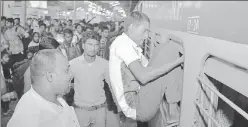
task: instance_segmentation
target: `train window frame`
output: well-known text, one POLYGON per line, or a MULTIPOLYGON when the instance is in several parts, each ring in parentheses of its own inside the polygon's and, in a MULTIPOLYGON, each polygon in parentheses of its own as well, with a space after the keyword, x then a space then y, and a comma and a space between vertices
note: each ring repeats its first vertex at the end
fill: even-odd
POLYGON ((201 125, 205 124, 205 126, 211 127, 216 126, 220 126, 219 122, 215 120, 216 114, 215 109, 217 112, 218 104, 218 100, 220 99, 225 102, 235 111, 239 113, 245 118, 248 120, 248 114, 231 101, 221 93, 219 92, 215 86, 215 84, 210 81, 207 77, 208 76, 209 76, 216 80, 220 82, 224 85, 228 87, 247 98, 248 97, 248 93, 247 93, 241 90, 243 89, 239 87, 245 84, 246 80, 248 81, 248 69, 240 66, 236 64, 229 61, 227 61, 212 54, 208 54, 204 57, 202 66, 199 74, 197 78, 196 93, 195 104, 196 108, 195 109, 195 118, 193 124, 193 126, 198 126, 195 124, 199 124, 201 125), (203 100, 208 98, 210 98, 210 102, 207 103, 209 104, 204 104, 203 100), (236 76, 236 80, 234 80, 233 79, 235 74, 238 74, 240 76, 236 76), (235 87, 233 87, 234 85, 234 81, 237 81, 242 81, 238 83, 235 83, 235 87), (200 119, 199 118, 200 114, 204 118, 200 119), (227 76, 234 76, 231 78, 227 78, 227 76), (235 69, 237 73, 233 74, 233 73, 235 69), (218 68, 217 70, 213 68, 218 68), (244 82, 243 80, 239 79, 244 79, 244 82), (236 84, 238 84, 239 88, 236 84), (205 120, 205 123, 201 123, 204 122, 205 120), (225 66, 220 66, 223 65, 225 66), (210 108, 205 108, 208 107, 210 108))

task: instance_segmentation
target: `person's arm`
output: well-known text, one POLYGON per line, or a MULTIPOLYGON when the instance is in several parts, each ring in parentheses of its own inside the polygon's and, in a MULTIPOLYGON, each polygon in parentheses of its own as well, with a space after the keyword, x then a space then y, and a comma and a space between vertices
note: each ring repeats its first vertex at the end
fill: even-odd
POLYGON ((151 67, 144 67, 141 65, 139 60, 136 60, 129 64, 129 68, 136 78, 137 79, 143 84, 146 84, 153 80, 154 80, 165 74, 169 73, 172 70, 179 65, 183 63, 184 59, 183 56, 175 61, 167 64, 165 64, 162 66, 157 68, 151 67))
POLYGON ((7 41, 3 38, 0 39, 2 39, 1 42, 2 40, 1 45, 1 51, 7 50, 8 52, 9 46, 9 45, 7 41))
POLYGON ((29 34, 23 29, 25 28, 20 27, 16 28, 18 29, 18 33, 22 34, 20 35, 26 38, 30 37, 29 36, 29 34))
POLYGON ((0 81, 1 79, 1 95, 5 95, 3 94, 7 93, 7 89, 4 77, 3 76, 1 72, 0 76, 1 74, 0 79, 1 77, 0 81))
POLYGON ((134 49, 130 44, 124 44, 126 43, 122 44, 117 47, 115 52, 117 56, 123 60, 137 80, 141 82, 143 85, 146 84, 151 81, 156 79, 165 74, 169 72, 174 68, 183 63, 184 59, 184 57, 179 58, 179 59, 174 62, 167 64, 157 68, 149 67, 143 67, 140 62, 140 57, 134 49))

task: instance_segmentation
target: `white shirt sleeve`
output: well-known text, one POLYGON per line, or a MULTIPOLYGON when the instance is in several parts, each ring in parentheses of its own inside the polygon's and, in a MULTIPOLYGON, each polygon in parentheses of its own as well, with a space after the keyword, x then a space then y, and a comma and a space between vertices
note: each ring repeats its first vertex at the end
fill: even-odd
POLYGON ((78 39, 77 35, 73 35, 72 43, 74 44, 78 43, 78 39))
POLYGON ((124 61, 127 66, 129 66, 129 64, 136 60, 140 59, 139 55, 138 55, 132 45, 131 45, 127 43, 124 42, 117 47, 116 48, 115 52, 116 56, 117 56, 123 61, 124 61))

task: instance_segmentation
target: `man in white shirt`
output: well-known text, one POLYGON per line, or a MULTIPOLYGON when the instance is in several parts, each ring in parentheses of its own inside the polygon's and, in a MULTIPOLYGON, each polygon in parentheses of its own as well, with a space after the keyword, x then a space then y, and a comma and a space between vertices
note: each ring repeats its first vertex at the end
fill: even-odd
POLYGON ((150 82, 154 80, 167 73, 174 68, 179 65, 184 61, 183 57, 182 57, 174 62, 165 64, 163 66, 154 68, 155 67, 145 67, 142 63, 142 52, 139 46, 141 46, 143 42, 148 36, 150 24, 150 20, 145 14, 141 12, 135 11, 128 16, 125 21, 126 26, 125 27, 125 32, 114 40, 110 48, 110 59, 109 63, 110 77, 111 84, 115 95, 119 105, 122 111, 126 116, 135 120, 142 121, 147 121, 151 119, 151 117, 146 117, 151 115, 146 113, 149 109, 151 99, 156 100, 160 99, 160 95, 157 95, 156 91, 161 91, 164 85, 160 84, 154 85, 154 87, 150 87, 150 89, 145 85, 150 82), (135 100, 138 100, 134 107, 130 106, 127 102, 124 95, 124 85, 122 77, 122 72, 121 72, 123 62, 127 66, 136 80, 140 82, 139 87, 142 86, 139 91, 136 97, 139 97, 135 100))
POLYGON ((96 55, 99 50, 100 39, 96 31, 89 31, 87 38, 85 42, 81 42, 84 50, 84 54, 70 61, 70 68, 74 76, 74 88, 75 92, 74 99, 74 104, 75 110, 79 120, 80 126, 83 127, 89 126, 94 127, 118 127, 119 123, 118 116, 113 114, 113 112, 108 111, 107 106, 105 93, 104 88, 104 80, 109 84, 110 84, 109 80, 109 76, 108 61, 96 55))
POLYGON ((79 127, 78 121, 73 107, 69 107, 66 102, 60 97, 67 93, 69 89, 69 85, 71 77, 69 69, 69 64, 67 60, 58 50, 54 49, 44 49, 35 55, 31 62, 30 69, 32 86, 31 89, 22 96, 17 105, 14 113, 7 125, 7 127, 18 127, 16 126, 25 127, 79 127))

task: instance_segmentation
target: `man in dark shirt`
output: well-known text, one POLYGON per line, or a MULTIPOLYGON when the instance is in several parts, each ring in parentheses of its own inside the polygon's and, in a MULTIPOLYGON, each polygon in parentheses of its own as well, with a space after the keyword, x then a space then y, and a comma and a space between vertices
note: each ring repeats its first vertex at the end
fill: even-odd
MULTIPOLYGON (((3 75, 7 90, 6 92, 12 92, 13 90, 13 86, 11 76, 11 71, 12 73, 11 69, 12 71, 11 64, 9 62, 9 55, 7 51, 5 49, 2 53, 1 51, 1 63, 3 71, 3 75)), ((7 115, 11 113, 11 109, 10 111, 9 106, 10 101, 4 101, 6 102, 1 101, 2 107, 4 111, 3 111, 5 116, 6 115, 7 115)))
POLYGON ((38 25, 40 26, 39 27, 41 38, 47 37, 46 26, 46 24, 42 23, 38 25))
POLYGON ((1 32, 3 33, 7 30, 6 25, 6 17, 5 16, 1 16, 1 32))

